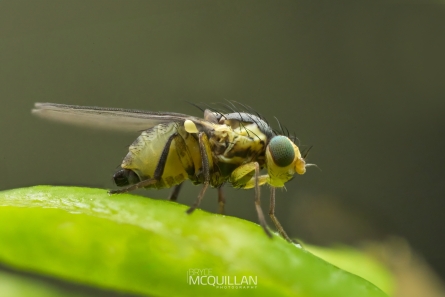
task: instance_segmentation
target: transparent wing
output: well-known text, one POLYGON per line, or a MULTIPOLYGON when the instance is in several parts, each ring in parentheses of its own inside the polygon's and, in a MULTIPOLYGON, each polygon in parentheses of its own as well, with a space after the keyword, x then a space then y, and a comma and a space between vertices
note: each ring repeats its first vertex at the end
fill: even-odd
POLYGON ((147 129, 161 123, 171 122, 175 121, 182 122, 189 119, 195 122, 201 122, 201 119, 179 113, 161 112, 153 112, 147 111, 126 109, 93 107, 71 105, 48 103, 35 103, 34 109, 32 109, 32 113, 37 116, 47 119, 75 125, 84 126, 108 130, 134 132, 147 129))

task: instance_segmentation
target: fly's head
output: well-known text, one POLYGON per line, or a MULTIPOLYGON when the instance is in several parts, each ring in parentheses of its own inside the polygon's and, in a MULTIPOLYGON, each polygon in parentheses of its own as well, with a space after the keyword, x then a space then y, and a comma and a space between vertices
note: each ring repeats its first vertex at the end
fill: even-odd
POLYGON ((306 164, 304 159, 301 155, 299 148, 286 136, 279 135, 273 137, 270 141, 266 149, 266 166, 268 171, 269 179, 268 183, 275 187, 283 187, 285 183, 293 177, 295 173, 302 174, 306 173, 306 164))

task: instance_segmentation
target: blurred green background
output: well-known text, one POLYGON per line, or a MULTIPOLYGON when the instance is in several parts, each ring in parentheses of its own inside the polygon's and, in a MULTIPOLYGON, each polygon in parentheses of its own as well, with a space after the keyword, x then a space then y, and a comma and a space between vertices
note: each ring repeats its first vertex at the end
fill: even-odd
MULTIPOLYGON (((200 116, 201 112, 186 102, 222 102, 226 99, 239 101, 254 107, 273 123, 273 115, 300 138, 302 148, 313 145, 308 162, 317 164, 321 170, 310 167, 306 175, 297 177, 277 194, 277 215, 290 236, 315 244, 349 243, 355 244, 367 239, 381 240, 390 235, 401 236, 445 278, 444 160, 445 94, 445 1, 375 1, 196 1, 96 1, 1 1, 0 6, 0 126, 0 190, 42 184, 69 185, 114 188, 111 177, 138 133, 132 135, 88 130, 46 122, 31 116, 30 111, 35 101, 180 112, 200 116)), ((252 191, 227 189, 226 213, 257 222, 252 191)), ((180 203, 191 204, 200 189, 188 183, 179 199, 180 203)), ((210 190, 202 203, 202 209, 217 211, 216 190, 210 190)), ((170 191, 142 191, 138 194, 164 199, 170 191)), ((268 208, 268 191, 264 187, 262 199, 264 209, 268 208)))

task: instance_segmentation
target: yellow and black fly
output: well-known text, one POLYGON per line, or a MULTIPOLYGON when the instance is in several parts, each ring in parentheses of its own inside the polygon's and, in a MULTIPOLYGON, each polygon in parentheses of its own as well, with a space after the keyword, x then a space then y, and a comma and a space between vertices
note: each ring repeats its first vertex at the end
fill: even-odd
POLYGON ((281 128, 281 133, 272 129, 264 118, 254 112, 250 107, 237 103, 244 111, 236 110, 234 104, 229 101, 231 110, 225 113, 212 109, 205 109, 203 118, 169 112, 155 112, 114 108, 89 107, 48 103, 36 103, 32 113, 45 118, 68 123, 115 130, 132 131, 143 131, 129 148, 128 153, 113 177, 117 186, 123 188, 116 190, 110 190, 110 194, 124 193, 140 188, 174 188, 169 200, 176 200, 183 182, 189 179, 192 183, 203 185, 196 201, 186 212, 190 214, 198 207, 209 185, 218 189, 218 200, 221 214, 224 210, 224 199, 221 189, 224 184, 229 184, 236 188, 255 188, 255 204, 260 224, 268 236, 271 236, 260 203, 260 185, 268 184, 271 190, 269 214, 281 236, 288 241, 292 242, 275 216, 275 189, 283 187, 296 174, 304 174, 308 165, 292 137, 281 128), (268 173, 260 174, 260 169, 265 169, 268 173))

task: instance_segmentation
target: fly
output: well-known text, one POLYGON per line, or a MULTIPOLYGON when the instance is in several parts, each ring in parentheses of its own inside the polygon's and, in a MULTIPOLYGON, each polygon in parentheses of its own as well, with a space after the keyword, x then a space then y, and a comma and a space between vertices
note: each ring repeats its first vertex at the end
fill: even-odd
POLYGON ((236 111, 234 104, 231 111, 225 113, 211 109, 204 109, 204 117, 200 118, 179 113, 165 112, 155 112, 114 108, 89 107, 49 103, 36 103, 32 113, 44 118, 72 124, 126 131, 142 131, 139 137, 132 143, 127 154, 113 177, 115 183, 120 189, 109 191, 110 195, 124 193, 140 188, 174 188, 168 199, 176 201, 183 181, 189 180, 193 183, 203 185, 195 202, 187 211, 188 215, 198 208, 208 186, 218 189, 219 212, 223 214, 225 201, 221 189, 224 184, 229 184, 236 188, 255 188, 255 205, 259 222, 266 234, 271 237, 260 203, 260 186, 268 184, 271 190, 269 214, 280 235, 288 241, 292 242, 275 216, 275 189, 284 187, 286 182, 293 178, 295 173, 304 175, 307 165, 298 147, 280 125, 281 133, 272 129, 261 116, 250 113, 251 109, 238 104, 249 111, 236 111), (261 168, 266 170, 265 174, 260 173, 261 168))

